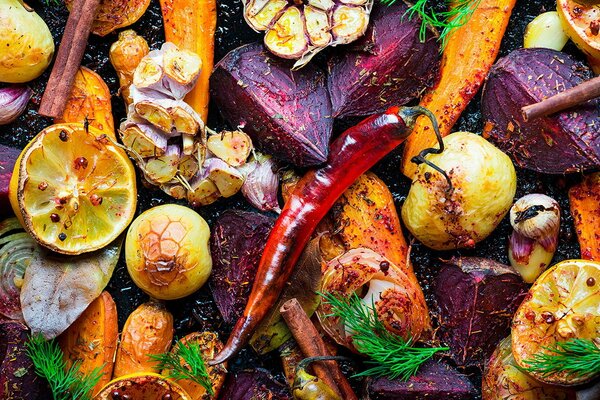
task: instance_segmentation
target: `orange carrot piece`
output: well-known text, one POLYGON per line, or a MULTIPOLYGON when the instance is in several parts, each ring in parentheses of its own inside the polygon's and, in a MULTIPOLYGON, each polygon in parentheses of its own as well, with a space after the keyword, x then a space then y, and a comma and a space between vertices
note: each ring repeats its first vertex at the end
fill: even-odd
POLYGON ((59 337, 59 344, 65 356, 68 367, 77 360, 81 362, 80 370, 85 376, 98 367, 102 367, 102 376, 92 392, 96 393, 111 380, 118 337, 118 326, 116 306, 110 294, 104 291, 97 299, 93 301, 74 323, 59 337))
POLYGON ((93 126, 114 139, 116 139, 115 135, 110 92, 104 80, 95 72, 85 67, 81 66, 76 74, 74 83, 70 94, 62 117, 55 118, 54 123, 83 123, 87 120, 90 126, 93 126))
MULTIPOLYGON (((421 101, 420 105, 429 109, 437 118, 442 136, 449 134, 452 128, 470 101, 478 91, 495 60, 513 8, 517 0, 482 0, 471 18, 465 25, 450 32, 446 47, 443 53, 439 79, 435 86, 425 94, 421 101)), ((410 160, 423 149, 435 146, 437 141, 428 119, 420 118, 417 122, 411 135, 406 141, 401 169, 406 176, 412 179, 416 171, 416 165, 410 160)))
POLYGON ((202 70, 197 83, 193 90, 186 96, 185 101, 189 103, 195 111, 199 113, 205 123, 207 119, 209 98, 209 79, 213 68, 214 48, 214 39, 217 15, 216 0, 200 0, 196 1, 186 0, 160 0, 164 23, 165 35, 166 40, 173 43, 179 47, 197 53, 202 61, 202 70))
POLYGON ((581 183, 574 186, 569 190, 570 210, 573 217, 581 251, 581 258, 596 261, 600 261, 600 172, 586 176, 581 183))

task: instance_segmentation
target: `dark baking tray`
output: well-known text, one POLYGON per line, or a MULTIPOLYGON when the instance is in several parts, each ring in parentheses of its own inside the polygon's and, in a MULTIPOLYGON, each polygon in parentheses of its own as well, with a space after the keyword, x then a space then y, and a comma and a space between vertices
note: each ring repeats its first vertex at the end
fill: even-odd
MULTIPOLYGON (((562 208, 562 220, 559 244, 554 261, 579 257, 579 250, 568 206, 567 189, 578 177, 549 176, 518 169, 517 197, 534 192, 546 193, 558 200, 562 208)), ((430 282, 436 273, 440 259, 447 259, 454 255, 487 257, 507 264, 507 239, 511 228, 506 218, 492 235, 473 250, 449 252, 432 252, 417 242, 413 242, 411 258, 432 310, 436 308, 431 297, 430 282)), ((176 338, 197 330, 212 330, 218 332, 222 339, 226 339, 230 329, 222 320, 206 285, 195 294, 182 300, 168 302, 167 306, 175 316, 176 338)), ((248 28, 242 17, 242 6, 240 0, 220 0, 218 4, 218 24, 215 47, 215 62, 222 58, 227 52, 245 43, 261 40, 262 36, 248 28)), ((36 111, 49 74, 48 70, 42 77, 30 84, 35 93, 26 113, 15 122, 0 129, 0 143, 22 149, 30 139, 42 129, 51 123, 49 119, 38 116, 36 111)), ((114 33, 102 38, 92 35, 82 63, 100 74, 105 80, 111 91, 116 124, 126 116, 122 101, 117 95, 118 85, 116 75, 108 59, 108 49, 118 36, 114 33)), ((506 35, 503 40, 500 57, 521 46, 525 25, 541 12, 555 9, 555 0, 519 0, 511 18, 506 35)), ((107 288, 115 299, 119 314, 119 323, 122 327, 129 313, 149 298, 134 285, 127 273, 123 257, 122 257, 107 288)), ((399 210, 409 189, 410 181, 399 173, 400 150, 395 150, 373 169, 388 185, 393 193, 396 204, 399 210)), ((164 40, 160 10, 158 0, 153 0, 147 12, 132 28, 146 38, 152 48, 158 48, 164 40)), ((58 46, 68 14, 63 5, 48 4, 36 0, 28 3, 39 13, 49 26, 58 46)), ((277 354, 259 358, 250 349, 245 349, 230 364, 229 370, 234 371, 246 368, 264 367, 281 379, 281 367, 277 354)), ((197 210, 210 224, 225 210, 234 208, 241 209, 252 208, 238 195, 197 210)), ((462 116, 455 129, 482 132, 479 93, 462 116)), ((139 183, 138 213, 159 204, 176 202, 158 190, 146 189, 139 183)), ((213 106, 210 113, 209 125, 218 128, 223 127, 224 123, 213 106)), ((464 371, 476 386, 480 387, 481 373, 476 369, 464 371)), ((353 122, 336 123, 335 134, 353 122)), ((565 49, 577 57, 582 57, 571 45, 565 49)), ((313 62, 322 63, 326 54, 322 54, 313 62)))

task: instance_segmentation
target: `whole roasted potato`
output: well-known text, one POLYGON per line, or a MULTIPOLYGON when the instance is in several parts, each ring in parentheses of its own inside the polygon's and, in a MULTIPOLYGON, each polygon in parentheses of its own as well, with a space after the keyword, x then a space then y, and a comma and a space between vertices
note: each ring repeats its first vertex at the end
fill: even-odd
POLYGON ((21 83, 30 81, 41 75, 51 62, 55 47, 52 36, 48 27, 39 15, 32 10, 28 10, 20 0, 0 0, 0 49, 0 82, 21 83))
POLYGON ((405 225, 416 238, 432 249, 441 250, 472 247, 478 242, 484 239, 494 230, 511 207, 516 190, 516 175, 514 167, 509 157, 483 138, 475 134, 467 132, 456 132, 444 138, 445 150, 440 154, 431 154, 426 158, 446 172, 452 183, 451 188, 443 175, 423 163, 418 169, 401 213, 405 225))
POLYGON ((187 296, 198 290, 207 280, 212 270, 212 260, 208 244, 210 232, 206 221, 197 213, 187 207, 171 204, 167 204, 149 209, 136 218, 131 225, 128 232, 125 246, 127 267, 132 280, 143 290, 154 298, 170 300, 187 296))

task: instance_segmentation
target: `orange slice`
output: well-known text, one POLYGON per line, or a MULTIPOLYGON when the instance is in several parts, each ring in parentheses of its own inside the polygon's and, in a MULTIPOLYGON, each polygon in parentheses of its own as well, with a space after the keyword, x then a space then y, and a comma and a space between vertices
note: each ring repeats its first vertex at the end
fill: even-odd
POLYGON ((53 125, 40 132, 24 149, 13 171, 10 188, 10 198, 13 209, 25 228, 38 243, 54 251, 64 254, 79 254, 102 248, 119 236, 132 220, 135 212, 137 199, 135 173, 133 166, 125 153, 117 147, 100 131, 82 124, 69 123, 53 125))

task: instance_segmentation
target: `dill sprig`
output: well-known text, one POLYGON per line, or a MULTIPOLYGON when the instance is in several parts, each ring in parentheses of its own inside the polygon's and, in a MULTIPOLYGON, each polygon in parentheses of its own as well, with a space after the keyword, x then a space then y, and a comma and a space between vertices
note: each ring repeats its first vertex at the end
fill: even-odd
POLYGON ((354 375, 358 377, 371 376, 380 377, 384 376, 393 379, 399 378, 404 381, 415 375, 421 365, 439 351, 448 351, 445 347, 432 348, 412 347, 412 340, 405 340, 401 337, 388 331, 378 317, 374 305, 368 308, 354 292, 348 299, 336 296, 330 293, 319 293, 332 308, 331 316, 342 318, 347 330, 352 331, 352 342, 357 351, 372 359, 366 362, 373 367, 354 375))
POLYGON ((532 358, 523 361, 528 367, 524 368, 525 371, 538 373, 545 377, 554 374, 565 373, 569 376, 576 376, 580 377, 593 376, 600 373, 600 350, 591 339, 571 339, 564 342, 557 342, 550 346, 544 346, 543 349, 547 351, 536 353, 532 358))
MULTIPOLYGON (((468 22, 481 1, 481 0, 445 0, 446 8, 444 11, 437 11, 436 6, 441 2, 428 0, 416 0, 414 4, 407 10, 406 15, 412 19, 416 15, 420 17, 422 21, 419 32, 421 41, 425 40, 428 27, 433 27, 441 31, 439 39, 442 41, 442 48, 446 47, 448 36, 453 30, 462 26, 468 22)), ((384 5, 393 5, 397 0, 380 0, 384 5)))
POLYGON ((196 382, 206 389, 207 393, 212 396, 214 393, 211 380, 204 361, 202 357, 202 352, 198 343, 193 341, 186 343, 179 342, 176 344, 173 352, 150 356, 159 362, 159 369, 165 369, 169 371, 166 378, 177 380, 187 379, 196 382))
POLYGON ((91 391, 95 387, 102 375, 102 367, 95 368, 90 374, 86 375, 80 371, 81 361, 76 361, 68 368, 62 351, 55 340, 46 340, 41 334, 37 334, 30 337, 26 344, 26 351, 34 366, 36 374, 48 381, 54 400, 90 400, 92 395, 91 391))

